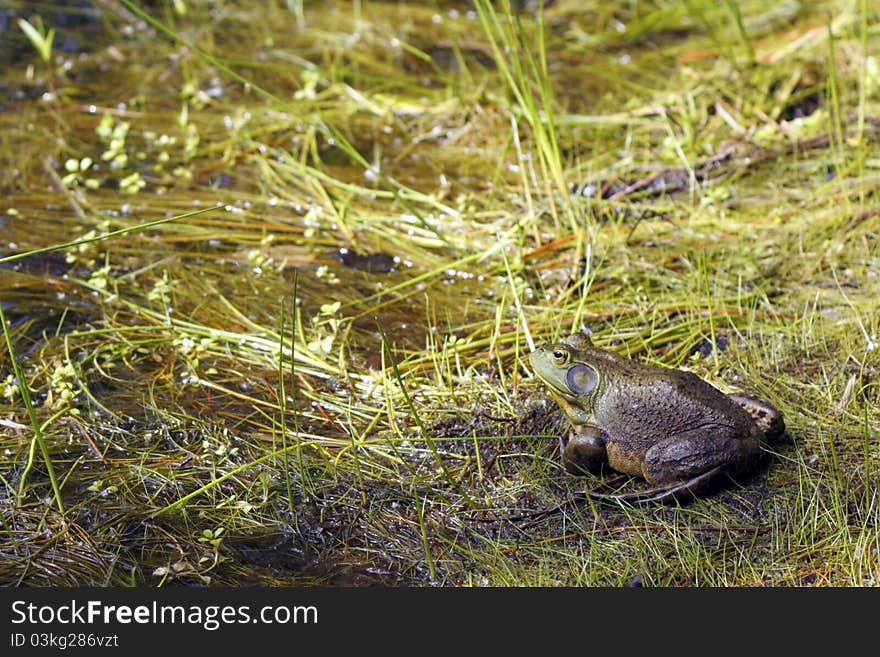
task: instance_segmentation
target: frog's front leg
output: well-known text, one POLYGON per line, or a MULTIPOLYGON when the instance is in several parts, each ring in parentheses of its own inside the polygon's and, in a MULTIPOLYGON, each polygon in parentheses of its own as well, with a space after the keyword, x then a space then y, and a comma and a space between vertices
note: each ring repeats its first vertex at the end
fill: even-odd
POLYGON ((599 474, 607 463, 606 434, 597 426, 585 424, 573 425, 567 437, 560 437, 561 460, 566 471, 572 474, 583 474, 588 473, 599 474))

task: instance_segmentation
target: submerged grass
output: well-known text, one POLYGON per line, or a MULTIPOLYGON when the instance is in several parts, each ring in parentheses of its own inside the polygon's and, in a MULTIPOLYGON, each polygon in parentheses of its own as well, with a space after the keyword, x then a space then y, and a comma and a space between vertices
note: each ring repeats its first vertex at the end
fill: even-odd
POLYGON ((329 584, 540 585, 877 585, 880 580, 880 434, 878 430, 878 159, 880 136, 879 16, 865 3, 686 2, 646 7, 619 3, 476 3, 441 9, 431 3, 325 3, 292 11, 282 4, 186 2, 186 15, 127 1, 97 4, 68 36, 113 46, 60 55, 41 76, 26 42, 6 54, 0 81, 12 99, 0 109, 0 167, 7 171, 0 228, 11 255, 0 258, 3 331, 0 413, 0 581, 7 585, 329 584), (527 366, 531 347, 581 328, 590 329, 597 344, 652 362, 690 369, 726 390, 757 393, 784 411, 789 432, 752 477, 684 506, 635 508, 587 503, 578 493, 598 482, 562 473, 556 441, 566 424, 527 366))

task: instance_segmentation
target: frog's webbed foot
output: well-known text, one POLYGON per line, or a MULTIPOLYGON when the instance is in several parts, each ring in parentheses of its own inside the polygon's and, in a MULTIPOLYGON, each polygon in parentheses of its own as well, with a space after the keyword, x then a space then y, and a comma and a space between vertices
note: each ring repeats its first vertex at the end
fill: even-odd
MULTIPOLYGON (((586 495, 592 499, 621 501, 630 504, 644 504, 676 500, 681 501, 691 500, 700 489, 704 485, 721 472, 723 466, 720 465, 689 480, 668 485, 630 493, 608 493, 600 492, 600 489, 587 490, 586 495)), ((617 478, 613 481, 604 482, 601 488, 605 489, 617 483, 617 478)))

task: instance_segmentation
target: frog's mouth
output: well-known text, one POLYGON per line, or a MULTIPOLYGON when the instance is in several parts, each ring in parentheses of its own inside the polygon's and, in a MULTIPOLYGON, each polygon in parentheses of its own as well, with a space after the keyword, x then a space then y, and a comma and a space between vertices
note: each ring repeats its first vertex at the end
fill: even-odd
POLYGON ((575 396, 566 388, 560 385, 558 380, 546 378, 536 371, 536 375, 541 382, 547 387, 548 391, 555 400, 558 401, 564 400, 570 403, 575 400, 575 396))

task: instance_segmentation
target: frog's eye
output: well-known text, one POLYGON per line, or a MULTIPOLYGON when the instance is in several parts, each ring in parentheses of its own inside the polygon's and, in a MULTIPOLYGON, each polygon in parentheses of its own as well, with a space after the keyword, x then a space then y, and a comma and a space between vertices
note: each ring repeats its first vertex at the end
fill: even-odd
POLYGON ((596 372, 588 366, 579 364, 570 368, 566 374, 566 383, 570 391, 575 394, 580 395, 588 393, 596 387, 598 380, 596 372))
POLYGON ((570 357, 570 353, 567 349, 557 348, 552 353, 552 358, 555 365, 559 366, 563 365, 567 363, 570 357))

